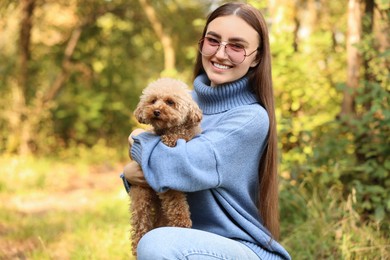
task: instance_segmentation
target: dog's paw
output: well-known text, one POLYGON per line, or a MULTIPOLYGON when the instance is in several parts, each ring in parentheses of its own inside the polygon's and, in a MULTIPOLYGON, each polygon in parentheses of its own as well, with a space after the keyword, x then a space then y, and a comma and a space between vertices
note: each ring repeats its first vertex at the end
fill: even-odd
POLYGON ((175 147, 177 142, 177 140, 170 137, 171 136, 166 135, 162 135, 161 138, 162 142, 166 145, 170 147, 175 147))

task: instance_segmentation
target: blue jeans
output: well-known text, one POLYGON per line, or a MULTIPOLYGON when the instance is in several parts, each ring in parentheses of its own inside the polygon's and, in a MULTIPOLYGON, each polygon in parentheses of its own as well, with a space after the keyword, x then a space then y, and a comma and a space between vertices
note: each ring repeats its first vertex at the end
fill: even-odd
POLYGON ((137 250, 138 260, 160 260, 164 259, 171 260, 214 260, 218 259, 231 260, 235 259, 240 260, 244 259, 247 260, 258 260, 259 258, 252 250, 243 244, 234 240, 230 239, 211 233, 194 229, 171 227, 161 227, 153 230, 144 235, 144 237, 139 242, 137 250))

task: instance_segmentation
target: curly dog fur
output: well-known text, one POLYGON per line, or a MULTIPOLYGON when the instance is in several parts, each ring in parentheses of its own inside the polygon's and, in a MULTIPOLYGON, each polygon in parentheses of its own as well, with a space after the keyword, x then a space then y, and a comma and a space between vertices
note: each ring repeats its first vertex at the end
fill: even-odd
MULTIPOLYGON (((140 100, 134 112, 135 116, 140 123, 152 125, 154 133, 161 136, 162 143, 174 148, 178 139, 183 139, 188 141, 201 132, 199 124, 202 118, 202 112, 191 96, 188 88, 186 84, 178 80, 170 78, 162 78, 153 82, 146 87, 142 93, 140 100)), ((143 235, 152 229, 161 226, 192 227, 191 216, 184 192, 169 190, 163 193, 157 193, 152 189, 133 185, 129 193, 131 198, 132 248, 133 254, 136 255, 136 249, 139 241, 143 235)))

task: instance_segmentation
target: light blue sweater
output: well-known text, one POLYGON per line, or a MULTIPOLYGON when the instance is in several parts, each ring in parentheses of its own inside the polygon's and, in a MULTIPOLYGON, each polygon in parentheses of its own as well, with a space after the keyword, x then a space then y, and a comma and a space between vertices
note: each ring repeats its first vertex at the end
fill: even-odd
POLYGON ((261 259, 267 259, 272 256, 269 252, 275 253, 286 259, 290 259, 289 255, 281 245, 271 238, 267 229, 263 226, 256 207, 258 194, 258 163, 266 144, 269 122, 267 112, 258 102, 255 95, 250 91, 247 78, 243 78, 235 82, 215 87, 208 86, 209 82, 206 75, 200 75, 195 79, 193 95, 203 112, 202 133, 188 142, 178 140, 176 147, 168 147, 161 142, 159 137, 149 133, 144 133, 137 136, 131 151, 133 159, 137 161, 142 167, 146 180, 154 190, 161 192, 172 189, 186 192, 190 208, 194 228, 214 233, 237 240, 245 244, 258 254, 261 259), (260 250, 254 244, 258 245, 266 250, 260 250))

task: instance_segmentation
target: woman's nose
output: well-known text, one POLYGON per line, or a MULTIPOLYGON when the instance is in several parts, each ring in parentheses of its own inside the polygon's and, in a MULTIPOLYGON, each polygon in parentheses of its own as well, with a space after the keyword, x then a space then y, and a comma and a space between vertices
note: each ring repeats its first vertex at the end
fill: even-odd
POLYGON ((221 44, 219 48, 215 54, 216 57, 222 59, 226 58, 227 55, 225 49, 225 45, 221 44))

